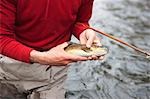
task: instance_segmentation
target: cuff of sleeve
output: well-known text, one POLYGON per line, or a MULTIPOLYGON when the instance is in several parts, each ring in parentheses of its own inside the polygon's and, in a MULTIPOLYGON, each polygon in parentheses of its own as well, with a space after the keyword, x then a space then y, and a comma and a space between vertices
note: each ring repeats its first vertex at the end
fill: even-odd
POLYGON ((21 61, 28 63, 31 63, 30 58, 30 52, 34 49, 24 46, 24 48, 22 48, 21 54, 22 52, 21 58, 20 56, 21 61))
POLYGON ((78 38, 79 39, 80 34, 85 30, 90 28, 88 23, 81 23, 77 22, 74 27, 73 32, 74 36, 78 38))

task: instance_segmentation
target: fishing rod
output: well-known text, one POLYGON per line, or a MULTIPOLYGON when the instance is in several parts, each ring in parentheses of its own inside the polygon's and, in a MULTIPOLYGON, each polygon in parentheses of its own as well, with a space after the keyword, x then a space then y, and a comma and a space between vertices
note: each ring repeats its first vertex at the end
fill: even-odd
MULTIPOLYGON (((128 43, 123 41, 124 40, 122 40, 107 33, 100 31, 88 26, 90 28, 88 29, 92 29, 92 30, 101 34, 116 41, 121 43, 133 49, 146 55, 146 58, 150 58, 150 52, 148 52, 142 49, 128 43)), ((81 23, 78 23, 84 26, 85 27, 86 26, 87 28, 87 25, 85 25, 81 23)))
POLYGON ((94 30, 94 31, 106 36, 110 38, 123 44, 135 50, 144 54, 148 57, 150 57, 150 53, 142 49, 132 45, 128 43, 121 40, 120 39, 113 36, 104 32, 97 30, 93 28, 89 28, 93 30, 94 30))

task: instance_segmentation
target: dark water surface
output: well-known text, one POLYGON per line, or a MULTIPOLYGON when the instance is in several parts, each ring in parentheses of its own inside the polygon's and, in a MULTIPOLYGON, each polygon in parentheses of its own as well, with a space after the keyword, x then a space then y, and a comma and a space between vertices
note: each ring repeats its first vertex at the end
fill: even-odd
MULTIPOLYGON (((125 46, 121 46, 117 43, 101 35, 98 35, 103 38, 102 43, 109 47, 110 51, 105 62, 94 61, 80 62, 72 64, 71 65, 68 72, 68 78, 66 82, 66 89, 69 91, 66 95, 67 99, 150 99, 150 60, 147 59, 140 54, 129 48, 125 46)), ((123 40, 146 50, 150 50, 150 0, 95 0, 94 7, 93 15, 91 21, 91 25, 95 28, 102 30, 119 38, 123 40)))

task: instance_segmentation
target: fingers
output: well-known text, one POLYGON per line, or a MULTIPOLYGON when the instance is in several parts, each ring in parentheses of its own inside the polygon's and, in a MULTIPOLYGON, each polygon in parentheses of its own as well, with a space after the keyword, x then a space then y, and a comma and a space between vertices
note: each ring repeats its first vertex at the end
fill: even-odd
POLYGON ((94 44, 95 44, 99 46, 102 46, 100 38, 99 39, 96 35, 94 42, 93 40, 94 44))
POLYGON ((87 41, 86 45, 89 49, 90 48, 94 41, 95 37, 90 37, 87 41))
POLYGON ((105 56, 101 56, 97 59, 101 60, 104 60, 105 56))
POLYGON ((89 57, 88 56, 88 60, 102 60, 106 57, 104 56, 97 56, 93 55, 89 57))
POLYGON ((87 40, 86 36, 85 35, 85 30, 80 36, 80 43, 82 44, 86 44, 87 40))
POLYGON ((89 59, 86 57, 78 56, 76 55, 66 54, 66 59, 68 59, 74 61, 84 61, 89 59))
POLYGON ((82 44, 86 44, 86 45, 89 49, 93 43, 96 43, 96 45, 101 46, 103 45, 100 43, 100 38, 97 37, 95 31, 91 30, 92 29, 89 29, 85 30, 82 34, 81 32, 80 39, 80 43, 82 44))
POLYGON ((92 30, 87 30, 86 33, 87 40, 86 45, 89 49, 90 48, 96 38, 96 35, 94 31, 92 30))
MULTIPOLYGON (((70 63, 80 61, 85 61, 80 58, 82 57, 79 57, 75 56, 75 57, 71 59, 71 58, 65 61, 63 61, 63 65, 66 65, 70 63)), ((93 56, 85 58, 85 60, 104 60, 105 56, 98 56, 100 57, 96 56, 93 56)), ((71 55, 71 57, 72 57, 72 56, 71 55)), ((61 63, 61 65, 62 65, 62 64, 61 63)))

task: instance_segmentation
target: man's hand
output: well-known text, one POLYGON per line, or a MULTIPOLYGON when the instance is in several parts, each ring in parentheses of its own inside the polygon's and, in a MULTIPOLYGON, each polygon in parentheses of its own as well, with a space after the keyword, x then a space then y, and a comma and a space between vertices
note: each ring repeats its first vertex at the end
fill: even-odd
MULTIPOLYGON (((80 35, 79 39, 81 44, 86 44, 86 45, 89 49, 93 43, 98 45, 101 46, 103 45, 100 43, 100 39, 96 36, 96 32, 91 29, 87 29, 83 31, 80 35)), ((101 60, 105 57, 103 56, 98 56, 100 57, 96 56, 90 56, 92 57, 88 57, 88 59, 99 59, 101 60)))
POLYGON ((79 56, 71 55, 64 51, 64 48, 69 45, 68 44, 67 42, 64 43, 59 45, 53 48, 48 51, 44 52, 34 51, 36 50, 31 51, 30 56, 31 63, 32 62, 34 62, 42 64, 53 65, 58 65, 62 66, 61 65, 63 66, 68 64, 72 62, 87 60, 89 58, 79 56))

